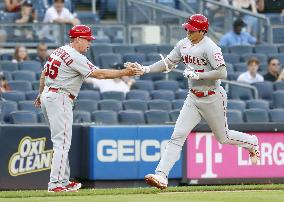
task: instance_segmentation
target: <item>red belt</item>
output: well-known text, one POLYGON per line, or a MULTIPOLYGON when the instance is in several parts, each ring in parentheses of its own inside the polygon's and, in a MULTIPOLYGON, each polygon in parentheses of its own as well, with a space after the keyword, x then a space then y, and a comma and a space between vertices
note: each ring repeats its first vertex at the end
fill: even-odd
MULTIPOLYGON (((48 90, 48 91, 57 92, 61 89, 55 88, 50 87, 48 90)), ((76 97, 75 96, 70 93, 69 93, 68 97, 72 99, 73 101, 76 97)))
POLYGON ((205 92, 203 92, 197 91, 193 89, 189 90, 196 96, 199 97, 204 97, 215 94, 215 91, 208 91, 207 95, 205 92))

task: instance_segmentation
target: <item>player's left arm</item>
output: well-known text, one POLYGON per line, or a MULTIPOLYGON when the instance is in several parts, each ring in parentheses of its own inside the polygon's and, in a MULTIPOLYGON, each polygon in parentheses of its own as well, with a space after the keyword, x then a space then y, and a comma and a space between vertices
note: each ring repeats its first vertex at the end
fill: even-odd
POLYGON ((209 71, 207 72, 200 72, 199 75, 199 79, 215 80, 222 79, 226 79, 227 77, 227 72, 226 67, 225 65, 221 65, 218 69, 209 71))
POLYGON ((44 69, 41 74, 39 88, 39 93, 34 102, 34 106, 38 108, 42 105, 41 104, 40 98, 42 93, 44 89, 45 81, 45 75, 46 69, 44 69))

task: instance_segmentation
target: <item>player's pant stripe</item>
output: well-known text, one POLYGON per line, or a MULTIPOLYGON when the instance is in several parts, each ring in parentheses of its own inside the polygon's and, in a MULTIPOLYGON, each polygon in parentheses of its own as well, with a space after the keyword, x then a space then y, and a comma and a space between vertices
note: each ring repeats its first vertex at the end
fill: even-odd
MULTIPOLYGON (((64 121, 64 139, 63 146, 62 150, 63 148, 61 159, 59 171, 58 178, 58 182, 60 179, 61 169, 63 168, 62 164, 63 165, 64 149, 66 138, 66 121, 64 121)), ((66 112, 65 107, 65 101, 64 103, 65 99, 64 94, 62 94, 63 102, 62 101, 64 113, 66 112)))
POLYGON ((227 139, 231 140, 236 141, 247 144, 254 146, 258 146, 251 143, 244 141, 230 138, 228 134, 228 130, 229 130, 227 127, 227 121, 226 112, 225 101, 224 94, 223 96, 222 92, 219 91, 222 97, 222 99, 223 103, 222 101, 224 112, 225 121, 225 125, 226 133, 225 131, 227 139))

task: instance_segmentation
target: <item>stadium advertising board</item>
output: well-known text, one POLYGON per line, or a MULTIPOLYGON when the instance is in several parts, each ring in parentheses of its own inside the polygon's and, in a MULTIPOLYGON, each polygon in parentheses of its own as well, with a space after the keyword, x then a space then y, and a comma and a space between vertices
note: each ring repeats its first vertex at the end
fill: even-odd
POLYGON ((231 178, 284 178, 284 133, 276 132, 268 132, 264 133, 260 132, 250 132, 250 134, 254 134, 259 138, 261 158, 257 165, 252 165, 250 161, 248 152, 246 150, 236 146, 228 145, 222 145, 218 143, 212 133, 198 133, 192 133, 187 140, 186 175, 187 179, 201 179, 216 178, 220 179, 231 178))
MULTIPOLYGON (((112 126, 108 127, 90 127, 90 158, 89 179, 100 180, 139 179, 144 179, 144 176, 149 173, 153 173, 160 159, 166 143, 170 137, 173 130, 173 126, 127 126, 125 127, 112 126)), ((174 167, 169 177, 172 178, 182 178, 181 165, 181 157, 174 167)))

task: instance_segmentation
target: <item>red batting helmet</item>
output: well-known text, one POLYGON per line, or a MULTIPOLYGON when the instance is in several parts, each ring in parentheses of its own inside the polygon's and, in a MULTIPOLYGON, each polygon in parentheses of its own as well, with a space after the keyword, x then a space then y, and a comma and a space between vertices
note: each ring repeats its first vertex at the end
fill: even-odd
POLYGON ((85 25, 76 25, 72 27, 69 32, 69 38, 76 38, 78 37, 83 38, 89 40, 95 40, 95 38, 96 37, 92 36, 92 33, 91 28, 85 25))
POLYGON ((193 31, 197 31, 202 30, 207 32, 208 31, 209 23, 208 19, 203 15, 201 14, 195 14, 191 16, 190 16, 187 22, 183 23, 182 25, 186 30, 193 31))

